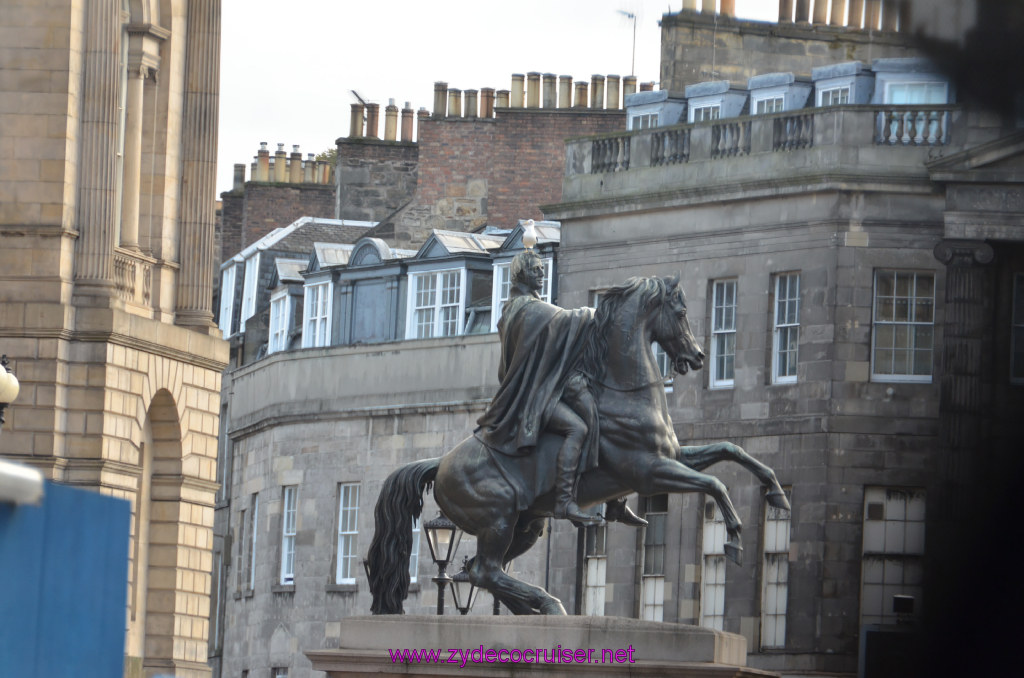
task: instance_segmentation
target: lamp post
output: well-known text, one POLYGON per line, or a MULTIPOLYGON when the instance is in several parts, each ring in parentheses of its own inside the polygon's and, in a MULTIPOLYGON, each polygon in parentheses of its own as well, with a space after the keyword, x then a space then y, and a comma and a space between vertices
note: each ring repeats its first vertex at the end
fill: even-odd
POLYGON ((8 359, 5 353, 0 359, 0 429, 5 421, 4 414, 6 409, 10 403, 12 403, 19 393, 20 387, 19 381, 15 376, 8 368, 8 359))
POLYGON ((446 573, 446 567, 453 560, 462 536, 462 531, 439 511, 438 517, 424 523, 422 527, 426 535, 431 556, 438 568, 438 575, 432 579, 438 587, 437 615, 444 615, 444 591, 446 587, 452 580, 446 573))
POLYGON ((466 566, 469 558, 464 556, 463 568, 451 578, 450 585, 455 604, 461 615, 467 615, 474 603, 478 590, 471 582, 466 566))

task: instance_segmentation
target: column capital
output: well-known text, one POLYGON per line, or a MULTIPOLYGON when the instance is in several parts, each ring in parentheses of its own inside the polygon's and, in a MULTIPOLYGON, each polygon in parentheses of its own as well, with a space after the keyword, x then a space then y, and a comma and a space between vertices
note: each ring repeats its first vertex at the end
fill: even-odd
POLYGON ((935 247, 933 251, 935 258, 943 264, 955 266, 967 266, 977 264, 987 264, 992 262, 994 258, 994 249, 985 241, 973 240, 946 239, 939 242, 935 247))

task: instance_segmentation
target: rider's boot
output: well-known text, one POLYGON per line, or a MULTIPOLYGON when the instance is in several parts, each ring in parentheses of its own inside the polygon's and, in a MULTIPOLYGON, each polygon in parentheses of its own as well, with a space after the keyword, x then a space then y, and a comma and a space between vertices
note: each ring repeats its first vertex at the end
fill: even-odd
POLYGON ((574 489, 578 468, 580 449, 578 445, 574 445, 572 441, 566 440, 559 452, 557 458, 555 490, 555 506, 553 514, 555 518, 565 518, 582 525, 597 525, 603 522, 600 516, 584 513, 580 509, 575 499, 574 489))
POLYGON ((606 507, 605 519, 610 522, 618 522, 628 526, 641 527, 648 525, 648 521, 635 514, 628 506, 625 497, 607 502, 606 507))

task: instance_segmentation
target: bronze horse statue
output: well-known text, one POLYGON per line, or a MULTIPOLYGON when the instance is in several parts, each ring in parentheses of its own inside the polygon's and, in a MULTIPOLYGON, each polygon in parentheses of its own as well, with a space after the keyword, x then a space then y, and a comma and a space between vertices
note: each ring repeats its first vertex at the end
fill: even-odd
MULTIPOLYGON (((719 461, 731 460, 750 470, 767 490, 767 500, 771 506, 788 509, 789 504, 774 472, 733 443, 720 442, 702 446, 679 446, 670 418, 663 379, 652 350, 655 341, 665 350, 678 374, 702 368, 705 355, 689 328, 685 297, 677 278, 634 278, 604 293, 589 328, 591 334, 579 368, 589 375, 597 399, 600 425, 598 466, 582 473, 576 492, 580 507, 590 507, 636 492, 644 496, 665 493, 701 492, 712 496, 722 511, 728 535, 725 554, 739 564, 741 524, 723 482, 700 471, 719 461)), ((414 520, 422 510, 422 492, 433 482, 435 500, 449 520, 477 539, 477 552, 467 567, 471 583, 491 592, 515 614, 566 614, 561 602, 541 588, 508 576, 503 566, 535 545, 554 506, 553 478, 543 467, 551 466, 562 439, 545 432, 532 456, 520 458, 519 468, 471 435, 442 457, 410 463, 392 473, 384 482, 375 510, 376 529, 366 563, 375 614, 400 614, 409 588, 408 568, 414 520)))

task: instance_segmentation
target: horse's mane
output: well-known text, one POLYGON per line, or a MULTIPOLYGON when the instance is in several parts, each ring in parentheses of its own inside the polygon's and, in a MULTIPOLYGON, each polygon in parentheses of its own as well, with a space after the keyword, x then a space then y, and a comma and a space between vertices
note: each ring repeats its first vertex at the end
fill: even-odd
POLYGON ((599 382, 603 377, 608 348, 607 343, 607 333, 613 319, 617 317, 621 309, 634 294, 639 294, 639 314, 645 314, 654 303, 662 299, 668 290, 666 282, 660 277, 633 277, 620 284, 609 289, 601 294, 591 331, 586 340, 580 367, 594 382, 599 382))

